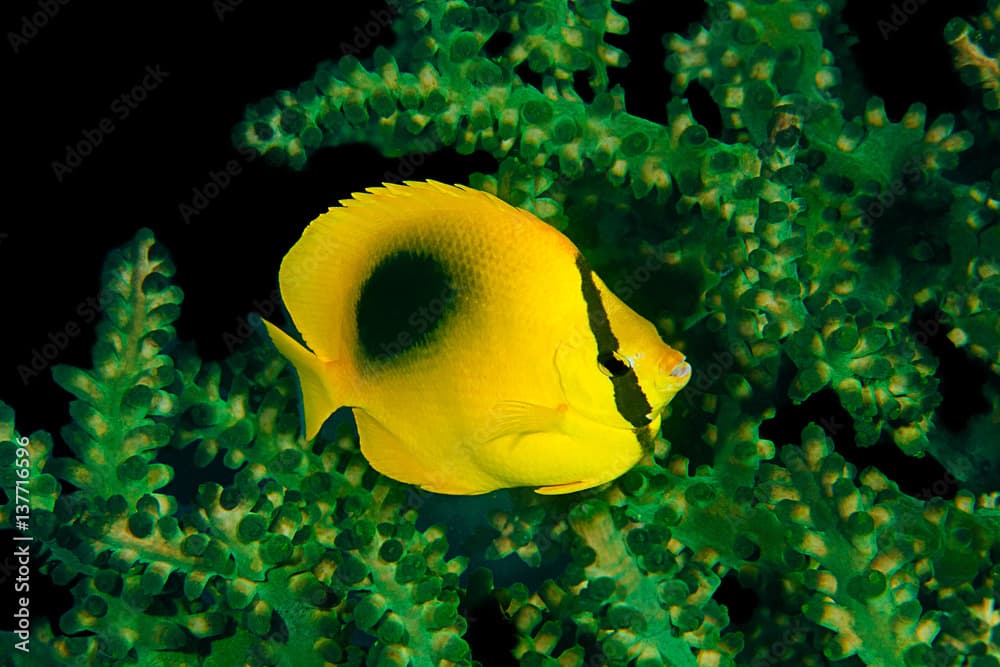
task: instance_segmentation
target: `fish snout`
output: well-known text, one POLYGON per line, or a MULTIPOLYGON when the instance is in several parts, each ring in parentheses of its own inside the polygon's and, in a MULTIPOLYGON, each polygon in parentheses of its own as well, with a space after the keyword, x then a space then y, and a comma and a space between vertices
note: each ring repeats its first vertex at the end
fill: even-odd
POLYGON ((659 374, 662 384, 679 388, 685 385, 688 381, 691 375, 691 365, 685 361, 685 356, 670 347, 667 352, 661 356, 659 363, 659 374))

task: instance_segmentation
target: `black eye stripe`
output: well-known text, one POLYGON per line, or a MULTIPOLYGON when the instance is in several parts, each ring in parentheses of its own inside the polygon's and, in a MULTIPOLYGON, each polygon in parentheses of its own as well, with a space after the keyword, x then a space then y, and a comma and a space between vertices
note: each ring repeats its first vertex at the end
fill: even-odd
MULTIPOLYGON (((586 305, 589 324, 596 341, 598 350, 598 361, 603 364, 602 358, 614 358, 619 346, 619 342, 612 331, 609 320, 593 277, 593 273, 583 256, 577 255, 576 264, 581 276, 581 290, 586 305)), ((620 358, 616 358, 617 362, 626 367, 625 372, 616 376, 610 369, 615 401, 619 414, 635 428, 646 426, 651 422, 648 416, 652 409, 640 385, 633 369, 629 368, 620 358)))
POLYGON ((631 370, 631 366, 627 363, 615 352, 598 355, 598 363, 613 377, 623 376, 631 370))

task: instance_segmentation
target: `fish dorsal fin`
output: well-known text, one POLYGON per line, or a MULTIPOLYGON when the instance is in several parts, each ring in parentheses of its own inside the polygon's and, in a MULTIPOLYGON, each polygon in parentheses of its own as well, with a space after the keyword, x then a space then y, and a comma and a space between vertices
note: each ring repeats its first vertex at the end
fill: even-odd
POLYGON ((501 212, 519 218, 534 218, 528 213, 514 207, 487 193, 467 187, 428 181, 374 187, 341 201, 342 206, 333 207, 312 222, 283 260, 279 275, 281 293, 288 311, 306 344, 322 360, 337 360, 350 357, 357 339, 354 308, 357 302, 358 291, 394 242, 424 234, 431 225, 455 224, 456 229, 473 224, 501 212))

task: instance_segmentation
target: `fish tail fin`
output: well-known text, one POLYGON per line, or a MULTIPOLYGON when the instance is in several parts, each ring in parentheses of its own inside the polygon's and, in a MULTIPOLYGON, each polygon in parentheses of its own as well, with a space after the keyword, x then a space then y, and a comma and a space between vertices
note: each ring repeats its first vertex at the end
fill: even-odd
POLYGON ((281 354, 292 363, 297 372, 301 389, 305 426, 305 435, 308 440, 314 438, 327 418, 337 409, 345 404, 345 383, 340 381, 338 370, 341 365, 336 362, 324 361, 283 331, 268 321, 261 319, 271 340, 281 354))

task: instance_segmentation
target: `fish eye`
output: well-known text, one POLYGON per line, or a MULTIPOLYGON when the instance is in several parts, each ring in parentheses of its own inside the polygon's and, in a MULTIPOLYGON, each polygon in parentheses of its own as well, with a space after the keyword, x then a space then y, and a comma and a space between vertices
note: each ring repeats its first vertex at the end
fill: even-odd
POLYGON ((627 373, 631 368, 630 363, 617 352, 612 352, 599 355, 597 359, 599 365, 603 372, 609 377, 619 377, 627 373))

